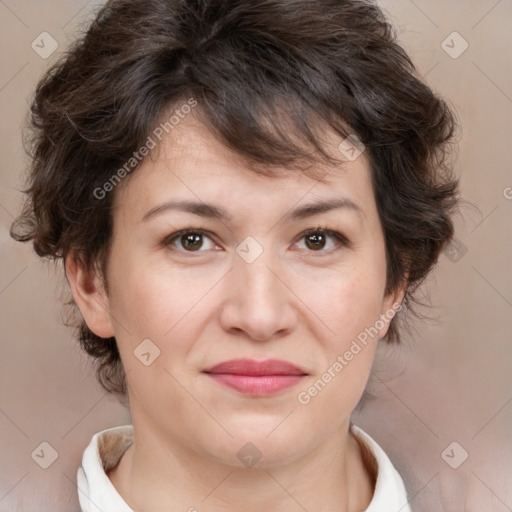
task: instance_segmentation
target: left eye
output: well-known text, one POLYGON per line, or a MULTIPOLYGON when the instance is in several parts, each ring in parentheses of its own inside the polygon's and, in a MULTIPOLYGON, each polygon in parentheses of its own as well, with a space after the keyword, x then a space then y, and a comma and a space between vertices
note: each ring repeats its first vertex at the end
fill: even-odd
MULTIPOLYGON (((190 229, 180 231, 169 236, 163 242, 164 246, 173 246, 179 249, 175 244, 180 244, 182 249, 186 252, 202 252, 201 249, 206 250, 212 249, 215 244, 209 235, 203 230, 191 230, 190 229), (205 239, 210 241, 209 247, 204 248, 204 241, 205 239)), ((300 236, 299 241, 305 240, 305 244, 306 248, 313 252, 325 252, 325 250, 336 248, 336 242, 340 245, 346 245, 347 241, 343 235, 335 231, 319 228, 306 231, 300 236), (331 244, 328 243, 330 238, 331 244)))
MULTIPOLYGON (((346 241, 345 237, 342 234, 335 231, 318 228, 310 230, 301 235, 300 240, 304 239, 306 247, 314 252, 325 252, 321 250, 326 248, 328 238, 336 240, 338 244, 345 245, 346 241)), ((332 243, 331 246, 326 249, 331 249, 336 247, 336 243, 332 243)))

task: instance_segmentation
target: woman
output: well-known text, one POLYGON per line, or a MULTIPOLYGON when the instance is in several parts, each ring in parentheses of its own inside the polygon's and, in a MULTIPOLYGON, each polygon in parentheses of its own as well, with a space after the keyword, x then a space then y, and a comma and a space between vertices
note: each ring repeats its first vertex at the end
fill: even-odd
POLYGON ((94 434, 76 476, 82 511, 179 510, 266 510, 409 511, 409 496, 390 459, 370 436, 351 423, 350 417, 364 393, 379 342, 400 342, 398 320, 452 236, 458 184, 444 158, 455 127, 449 108, 419 78, 377 5, 366 0, 273 0, 237 2, 222 0, 109 0, 85 34, 40 82, 32 105, 33 163, 25 208, 11 232, 17 240, 32 241, 38 255, 63 259, 74 303, 82 314, 77 333, 82 347, 96 360, 99 383, 129 405, 132 423, 94 434))

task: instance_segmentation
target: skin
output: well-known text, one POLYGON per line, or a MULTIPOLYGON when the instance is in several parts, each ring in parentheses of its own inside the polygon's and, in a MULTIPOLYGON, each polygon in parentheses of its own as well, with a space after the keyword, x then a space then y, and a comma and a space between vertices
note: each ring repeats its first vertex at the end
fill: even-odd
MULTIPOLYGON (((277 178, 261 177, 248 169, 242 158, 222 145, 191 114, 175 128, 144 163, 115 190, 113 243, 108 268, 109 295, 102 289, 100 276, 84 272, 70 256, 65 267, 74 298, 89 328, 101 337, 116 337, 127 379, 135 441, 108 476, 124 500, 135 510, 255 511, 291 512, 309 510, 362 511, 369 505, 374 491, 367 461, 349 428, 350 415, 362 395, 370 373, 378 340, 387 333, 388 321, 359 353, 306 405, 299 402, 298 393, 308 389, 348 349, 355 338, 403 299, 403 289, 385 297, 386 264, 384 235, 375 204, 367 155, 326 168, 325 185, 297 171, 288 171, 277 178), (201 372, 219 362, 244 357, 260 360, 271 358, 288 360, 308 372, 299 384, 268 397, 252 397, 221 385, 201 372), (225 222, 171 209, 141 222, 146 212, 170 199, 204 201, 228 210, 233 220, 225 222), (348 197, 361 208, 361 215, 345 207, 298 220, 285 220, 285 213, 304 204, 334 197, 348 197), (185 227, 209 232, 191 249, 182 236, 165 246, 161 241, 185 227), (250 264, 236 253, 236 247, 248 237, 253 237, 264 251, 250 264), (329 234, 318 246, 302 233, 319 226, 342 233, 350 243, 345 246, 329 234), (159 348, 161 354, 147 367, 133 353, 145 338, 159 348), (256 466, 246 467, 236 454, 249 441, 263 454, 256 466)), ((326 132, 327 148, 340 159, 339 137, 326 132)))

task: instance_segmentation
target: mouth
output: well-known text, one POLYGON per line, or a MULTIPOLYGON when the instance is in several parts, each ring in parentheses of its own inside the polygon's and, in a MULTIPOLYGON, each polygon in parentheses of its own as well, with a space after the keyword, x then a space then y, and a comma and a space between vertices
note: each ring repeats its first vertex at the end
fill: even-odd
POLYGON ((259 362, 251 359, 237 359, 224 362, 216 365, 202 372, 218 383, 231 388, 239 392, 252 396, 266 396, 273 395, 295 385, 308 375, 305 371, 290 362, 272 359, 259 362))

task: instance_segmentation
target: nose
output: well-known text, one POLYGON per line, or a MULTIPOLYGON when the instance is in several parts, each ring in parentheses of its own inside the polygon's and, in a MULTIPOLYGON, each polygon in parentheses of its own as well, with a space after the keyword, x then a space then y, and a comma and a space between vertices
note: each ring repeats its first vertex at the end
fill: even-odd
POLYGON ((295 329, 298 319, 296 304, 297 299, 287 284, 282 269, 276 261, 266 257, 264 252, 256 261, 249 263, 238 257, 235 258, 234 265, 225 283, 226 299, 223 303, 220 318, 221 324, 225 331, 234 334, 242 333, 251 340, 262 341, 278 338, 290 333, 295 329))

